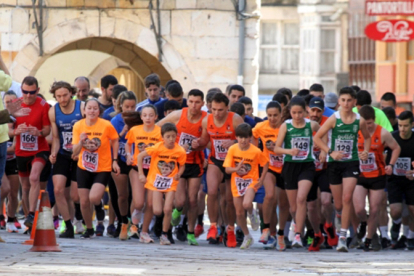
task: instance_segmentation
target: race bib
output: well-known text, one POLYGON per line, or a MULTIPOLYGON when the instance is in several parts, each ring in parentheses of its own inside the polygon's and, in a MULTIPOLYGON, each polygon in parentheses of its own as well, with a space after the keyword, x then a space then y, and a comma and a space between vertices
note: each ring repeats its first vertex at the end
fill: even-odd
MULTIPOLYGON (((190 147, 193 140, 197 139, 198 138, 194 136, 186 133, 182 132, 180 136, 179 143, 180 146, 183 146, 188 145, 190 147)), ((191 152, 188 148, 186 152, 187 154, 191 152)))
POLYGON ((63 149, 67 151, 72 152, 73 148, 72 141, 72 132, 62 132, 63 143, 62 145, 63 149))
POLYGON ((126 156, 125 147, 125 143, 121 142, 119 143, 119 147, 118 154, 121 156, 126 156))
POLYGON ((335 150, 343 152, 343 158, 340 160, 348 160, 352 158, 353 144, 353 140, 348 140, 336 139, 335 142, 335 150))
MULTIPOLYGON (((16 155, 15 157, 15 154, 7 154, 6 159, 6 160, 10 160, 15 159, 16 155)), ((8 148, 12 147, 13 143, 14 142, 8 141, 7 144, 7 148, 8 148)))
POLYGON ((364 160, 360 160, 360 171, 363 172, 369 172, 377 170, 376 158, 374 153, 370 152, 369 151, 367 160, 363 161, 364 160))
POLYGON ((281 168, 283 165, 283 156, 281 155, 269 154, 270 165, 274 167, 281 168))
POLYGON ((143 169, 149 169, 151 161, 151 156, 146 156, 148 157, 144 157, 142 163, 143 169))
POLYGON ((157 174, 153 186, 159 190, 167 190, 171 188, 173 182, 173 178, 171 177, 165 177, 157 174))
POLYGON ((294 148, 299 149, 299 153, 295 156, 292 156, 292 160, 305 160, 308 156, 310 145, 310 137, 296 137, 291 139, 291 144, 293 149, 294 148))
POLYGON ((237 177, 235 177, 235 181, 237 189, 239 195, 242 196, 245 194, 247 189, 250 184, 252 184, 252 179, 245 179, 237 177))
POLYGON ((411 169, 411 158, 406 157, 404 158, 398 158, 393 168, 393 174, 399 176, 406 176, 406 172, 411 169))
POLYGON ((324 165, 324 163, 322 163, 319 161, 319 157, 321 152, 319 148, 318 150, 314 150, 313 152, 315 160, 315 169, 318 170, 322 170, 324 165))
POLYGON ((38 137, 30 134, 28 133, 21 133, 20 136, 20 148, 21 150, 30 151, 37 151, 38 149, 38 137))
POLYGON ((214 140, 215 158, 218 160, 224 161, 227 154, 228 149, 224 147, 223 148, 223 143, 231 140, 214 140))
POLYGON ((98 163, 99 157, 98 153, 88 152, 90 151, 84 151, 82 157, 82 164, 84 168, 88 171, 92 172, 96 172, 98 168, 98 163))

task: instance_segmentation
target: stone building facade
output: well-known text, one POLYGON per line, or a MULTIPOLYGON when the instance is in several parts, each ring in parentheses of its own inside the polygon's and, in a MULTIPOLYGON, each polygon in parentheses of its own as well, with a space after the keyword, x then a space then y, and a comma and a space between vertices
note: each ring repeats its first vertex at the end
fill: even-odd
MULTIPOLYGON (((56 54, 77 50, 91 50, 109 54, 113 59, 110 66, 125 66, 136 74, 141 82, 145 76, 153 72, 159 74, 163 84, 170 79, 178 79, 186 92, 194 87, 206 91, 213 86, 223 89, 228 85, 242 80, 248 95, 257 98, 258 85, 259 21, 256 16, 244 20, 244 54, 241 60, 244 64, 243 78, 238 78, 239 58, 239 17, 233 0, 158 0, 42 0, 42 9, 36 4, 33 8, 31 0, 3 0, 0 6, 0 28, 1 54, 10 70, 14 80, 21 81, 26 75, 34 75, 46 60, 56 54), (40 46, 38 24, 41 28, 42 46, 40 46), (36 11, 38 25, 36 25, 34 10, 36 11), (151 1, 154 7, 149 9, 151 1)), ((246 0, 245 14, 254 14, 260 12, 260 0, 246 0)), ((73 70, 82 65, 73 64, 73 70)), ((95 74, 96 82, 100 76, 95 74)))

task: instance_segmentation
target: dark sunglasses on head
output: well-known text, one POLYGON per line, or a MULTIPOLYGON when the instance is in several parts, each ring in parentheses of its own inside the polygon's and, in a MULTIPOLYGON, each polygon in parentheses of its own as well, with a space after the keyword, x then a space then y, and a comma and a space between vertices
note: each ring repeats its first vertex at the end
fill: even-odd
POLYGON ((27 91, 22 89, 22 93, 25 94, 29 94, 33 95, 36 94, 37 90, 38 89, 31 91, 27 91))

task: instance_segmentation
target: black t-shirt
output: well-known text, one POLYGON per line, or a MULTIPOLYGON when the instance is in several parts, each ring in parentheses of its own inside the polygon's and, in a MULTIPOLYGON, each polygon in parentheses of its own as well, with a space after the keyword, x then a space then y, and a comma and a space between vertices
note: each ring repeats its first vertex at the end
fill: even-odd
MULTIPOLYGON (((391 182, 405 181, 403 182, 409 181, 405 175, 405 171, 412 170, 412 166, 411 162, 414 161, 414 131, 409 139, 403 139, 401 138, 398 130, 392 132, 392 136, 393 136, 399 145, 401 149, 400 155, 395 164, 394 163, 393 174, 387 179, 391 182)), ((391 150, 388 149, 387 154, 386 164, 389 164, 391 156, 391 150)))

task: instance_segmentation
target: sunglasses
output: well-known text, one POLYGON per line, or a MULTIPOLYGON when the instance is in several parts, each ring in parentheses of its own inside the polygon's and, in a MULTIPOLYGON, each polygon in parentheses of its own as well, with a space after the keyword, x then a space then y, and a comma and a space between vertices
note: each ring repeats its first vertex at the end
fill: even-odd
POLYGON ((37 89, 32 91, 27 91, 22 89, 22 93, 24 94, 28 94, 33 95, 37 93, 37 89))

